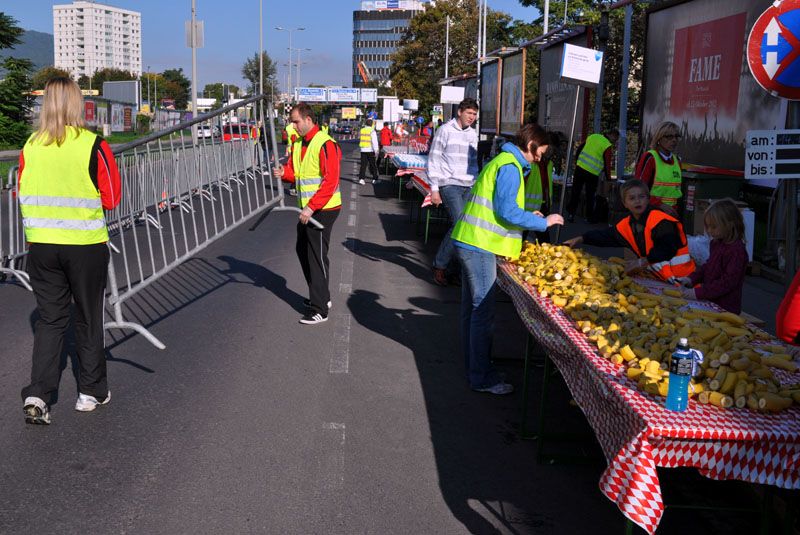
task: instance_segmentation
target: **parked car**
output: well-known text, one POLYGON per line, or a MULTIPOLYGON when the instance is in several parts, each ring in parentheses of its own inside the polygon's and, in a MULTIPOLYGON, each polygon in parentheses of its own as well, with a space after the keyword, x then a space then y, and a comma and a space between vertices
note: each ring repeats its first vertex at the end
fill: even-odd
POLYGON ((219 127, 215 125, 202 124, 198 130, 198 137, 203 138, 218 138, 220 135, 219 127))
POLYGON ((250 139, 251 128, 249 125, 241 123, 231 123, 224 126, 222 132, 223 141, 230 141, 234 139, 250 139))

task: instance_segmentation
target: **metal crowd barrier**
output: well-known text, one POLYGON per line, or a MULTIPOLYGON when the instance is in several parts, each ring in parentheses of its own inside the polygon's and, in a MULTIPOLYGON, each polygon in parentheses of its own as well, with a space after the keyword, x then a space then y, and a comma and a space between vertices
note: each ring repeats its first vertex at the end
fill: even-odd
MULTIPOLYGON (((274 113, 264 96, 255 96, 113 149, 121 177, 121 201, 117 207, 105 213, 112 253, 108 271, 107 302, 113 320, 104 324, 104 329, 125 329, 137 331, 160 350, 166 346, 142 325, 125 319, 121 305, 215 241, 266 209, 300 212, 300 208, 285 206, 283 185, 272 173, 273 154, 278 154, 273 121, 274 113), (230 119, 239 116, 264 120, 271 136, 271 145, 261 144, 258 137, 257 121, 233 123, 230 119)), ((6 203, 0 203, 0 272, 16 276, 26 288, 31 289, 27 273, 16 268, 16 264, 27 252, 16 193, 17 173, 14 167, 10 173, 6 203)), ((310 224, 323 228, 313 217, 310 224)))
POLYGON ((32 292, 28 274, 17 267, 18 263, 27 252, 26 244, 19 214, 19 202, 16 193, 18 172, 18 166, 13 166, 9 171, 7 185, 3 194, 6 198, 4 202, 0 197, 0 272, 4 277, 10 275, 14 277, 26 288, 32 292))
POLYGON ((106 329, 131 329, 143 335, 158 348, 163 349, 165 345, 142 325, 124 320, 122 304, 193 256, 255 215, 267 208, 299 212, 299 208, 285 207, 283 186, 271 171, 272 154, 277 154, 273 122, 267 119, 272 137, 272 147, 259 143, 257 128, 252 124, 224 122, 226 118, 245 112, 251 104, 257 119, 273 116, 271 108, 264 114, 264 98, 257 96, 153 134, 115 150, 122 181, 122 199, 118 207, 107 214, 111 248, 115 251, 109 266, 109 302, 114 320, 105 324, 106 329))

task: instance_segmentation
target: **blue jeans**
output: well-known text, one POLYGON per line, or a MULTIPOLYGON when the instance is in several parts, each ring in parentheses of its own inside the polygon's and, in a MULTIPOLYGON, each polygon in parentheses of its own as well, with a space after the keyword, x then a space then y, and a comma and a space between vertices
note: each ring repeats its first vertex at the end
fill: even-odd
POLYGON ((489 387, 499 383, 500 379, 491 362, 491 355, 495 305, 496 258, 493 253, 481 250, 470 250, 454 246, 455 252, 461 264, 462 276, 461 327, 462 344, 468 381, 471 388, 489 387))
POLYGON ((454 257, 454 246, 451 238, 451 234, 454 226, 463 211, 467 201, 471 188, 462 186, 450 185, 448 186, 442 186, 439 191, 444 205, 448 213, 450 220, 450 226, 439 247, 436 254, 433 265, 435 268, 446 269, 454 257))

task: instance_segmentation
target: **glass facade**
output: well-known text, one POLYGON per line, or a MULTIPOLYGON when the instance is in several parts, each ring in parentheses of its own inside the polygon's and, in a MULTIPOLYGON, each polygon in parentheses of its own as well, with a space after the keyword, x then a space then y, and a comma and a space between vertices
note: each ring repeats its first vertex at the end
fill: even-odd
POLYGON ((397 50, 400 41, 410 24, 411 19, 425 7, 419 3, 419 9, 386 9, 353 11, 353 44, 352 87, 364 87, 364 80, 359 70, 359 65, 362 61, 368 72, 370 79, 374 81, 384 82, 389 80, 391 64, 390 56, 397 50))

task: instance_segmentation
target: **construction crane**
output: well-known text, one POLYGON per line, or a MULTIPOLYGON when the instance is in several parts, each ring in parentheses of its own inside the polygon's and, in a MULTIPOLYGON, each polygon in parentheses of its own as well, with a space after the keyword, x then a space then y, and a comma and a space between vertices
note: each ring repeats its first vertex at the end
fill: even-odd
POLYGON ((364 61, 358 61, 358 67, 359 73, 362 79, 365 84, 370 84, 371 78, 369 71, 365 65, 364 61))

